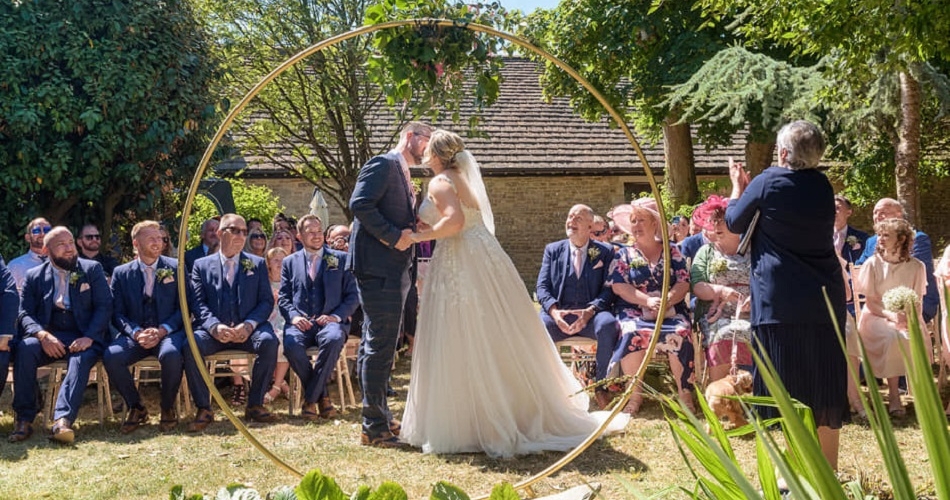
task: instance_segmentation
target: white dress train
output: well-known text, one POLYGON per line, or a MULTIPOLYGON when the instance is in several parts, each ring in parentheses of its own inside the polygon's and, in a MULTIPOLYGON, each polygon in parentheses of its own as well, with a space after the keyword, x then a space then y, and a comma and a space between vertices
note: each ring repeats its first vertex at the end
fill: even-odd
MULTIPOLYGON (((565 451, 582 442, 606 418, 606 412, 588 413, 589 397, 562 362, 513 263, 486 226, 478 210, 462 205, 466 223, 459 234, 438 240, 422 290, 407 404, 402 423, 402 440, 429 453, 483 452, 495 458, 550 450, 565 451)), ((425 223, 433 224, 442 216, 432 202, 425 199, 418 214, 425 223)), ((611 423, 611 431, 621 430, 627 421, 625 415, 611 423)), ((447 176, 439 179, 451 183, 447 176)))

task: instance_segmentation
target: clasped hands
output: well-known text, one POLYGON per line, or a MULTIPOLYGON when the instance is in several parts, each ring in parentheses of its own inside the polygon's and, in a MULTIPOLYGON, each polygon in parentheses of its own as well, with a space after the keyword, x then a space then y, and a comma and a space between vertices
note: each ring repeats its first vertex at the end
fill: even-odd
POLYGON ((138 331, 133 335, 133 339, 144 349, 150 349, 156 346, 169 332, 163 327, 150 327, 138 331))
POLYGON ((43 330, 36 335, 40 342, 42 349, 46 355, 52 358, 61 358, 68 353, 75 353, 85 351, 94 344, 92 339, 88 337, 81 337, 75 340, 67 347, 56 337, 50 332, 43 330))
POLYGON ((324 326, 330 323, 335 323, 339 322, 335 316, 323 314, 315 318, 315 319, 302 316, 296 316, 290 322, 302 332, 305 332, 309 330, 315 325, 324 326))
POLYGON ((560 330, 567 335, 575 335, 585 328, 588 322, 593 318, 596 313, 589 308, 583 309, 560 309, 552 307, 550 311, 551 316, 560 330), (570 321, 567 318, 571 316, 575 317, 570 321))
POLYGON ((213 330, 212 335, 213 338, 222 343, 242 343, 246 341, 254 330, 249 323, 245 322, 233 327, 222 324, 218 324, 213 330))
POLYGON ((748 313, 751 309, 751 296, 745 296, 728 286, 719 287, 715 298, 710 305, 706 315, 706 320, 711 323, 715 322, 721 317, 725 304, 736 301, 738 310, 744 313, 748 313))

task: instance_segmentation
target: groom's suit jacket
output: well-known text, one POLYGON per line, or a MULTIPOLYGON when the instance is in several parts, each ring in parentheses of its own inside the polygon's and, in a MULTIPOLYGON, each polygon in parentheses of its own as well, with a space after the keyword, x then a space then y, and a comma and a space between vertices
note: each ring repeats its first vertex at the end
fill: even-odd
MULTIPOLYGON (((567 239, 551 243, 546 246, 536 288, 537 299, 543 312, 547 313, 554 304, 561 304, 565 281, 570 273, 574 273, 570 240, 567 239)), ((598 311, 609 310, 614 300, 614 295, 610 287, 604 286, 614 254, 612 246, 590 239, 588 246, 588 251, 579 281, 587 286, 590 297, 596 297, 587 305, 594 306, 598 311), (595 258, 590 258, 593 252, 597 254, 595 258)))
POLYGON ((409 265, 412 254, 412 245, 405 251, 396 250, 394 246, 398 241, 404 228, 414 228, 415 218, 412 196, 399 161, 399 153, 391 152, 373 158, 361 169, 349 203, 354 220, 346 269, 360 275, 391 277, 400 276, 409 265))
POLYGON ((273 330, 268 320, 274 308, 274 298, 265 261, 259 257, 240 251, 233 285, 236 289, 236 303, 233 308, 233 317, 229 317, 232 304, 225 304, 227 297, 224 291, 225 282, 224 271, 219 251, 195 261, 191 277, 196 327, 209 332, 216 324, 236 325, 246 321, 257 322, 257 329, 273 330), (245 269, 244 261, 250 262, 245 269))
MULTIPOLYGON (((146 319, 144 287, 145 283, 145 276, 141 262, 137 259, 116 268, 113 274, 111 285, 112 293, 114 298, 113 325, 120 333, 132 337, 136 331, 143 329, 142 322, 146 319)), ((177 276, 177 260, 161 255, 156 264, 156 270, 169 269, 173 274, 169 277, 161 279, 156 275, 152 293, 152 299, 155 305, 158 323, 170 327, 169 333, 183 329, 183 321, 180 309, 177 276)))
POLYGON ((349 329, 350 317, 359 305, 359 296, 355 278, 350 271, 345 270, 346 254, 324 247, 315 280, 311 281, 307 273, 306 250, 298 251, 283 260, 282 265, 278 305, 288 327, 294 317, 301 316, 308 318, 325 314, 339 317, 345 329, 349 329), (320 289, 323 300, 318 303, 313 302, 313 289, 316 287, 320 289), (337 260, 333 267, 328 262, 328 255, 337 260))
MULTIPOLYGON (((80 334, 93 340, 97 349, 102 350, 107 342, 108 327, 111 317, 113 299, 101 265, 95 261, 78 258, 76 272, 78 276, 74 282, 68 282, 70 307, 80 334)), ((50 261, 30 269, 27 273, 21 296, 20 313, 24 335, 31 336, 47 328, 50 324, 54 306, 55 282, 54 270, 50 261)))

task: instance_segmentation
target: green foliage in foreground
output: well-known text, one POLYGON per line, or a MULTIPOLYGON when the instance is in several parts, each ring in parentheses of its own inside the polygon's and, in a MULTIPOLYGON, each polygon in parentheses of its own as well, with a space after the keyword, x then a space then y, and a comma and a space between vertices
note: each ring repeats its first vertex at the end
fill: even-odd
MULTIPOLYGON (((681 489, 685 494, 694 499, 739 499, 762 498, 769 500, 782 499, 777 478, 782 477, 794 499, 871 499, 878 498, 863 491, 858 481, 841 484, 821 451, 810 409, 789 397, 769 358, 754 354, 772 398, 740 397, 744 405, 769 405, 779 408, 781 418, 763 422, 746 410, 752 420, 750 425, 727 433, 701 397, 698 398, 708 425, 708 432, 701 426, 700 421, 679 402, 667 397, 665 402, 672 414, 668 421, 682 455, 695 479, 693 489, 681 489), (757 444, 758 487, 742 473, 728 437, 753 433, 757 444), (778 423, 785 437, 786 449, 780 449, 768 429, 778 423)), ((908 369, 907 377, 915 400, 916 415, 922 431, 933 474, 933 486, 939 499, 950 500, 950 477, 944 472, 950 469, 950 434, 924 345, 920 326, 915 311, 908 314, 911 344, 910 353, 903 352, 908 369)), ((882 397, 869 364, 865 361, 862 366, 867 374, 868 394, 862 401, 888 473, 894 500, 914 500, 916 496, 882 397)), ((849 375, 857 376, 856 367, 849 365, 849 375)), ((840 346, 845 349, 844 340, 839 331, 840 346)))
MULTIPOLYGON (((384 481, 376 490, 364 485, 348 496, 333 479, 322 474, 321 470, 315 469, 306 474, 295 489, 286 487, 273 491, 265 497, 255 490, 239 484, 233 484, 220 489, 213 498, 201 494, 185 495, 182 485, 177 485, 172 488, 169 496, 170 500, 262 500, 266 498, 270 500, 408 500, 408 495, 400 485, 394 482, 384 481)), ((462 489, 441 480, 433 486, 430 500, 469 500, 469 496, 462 489)), ((521 500, 511 484, 503 483, 494 487, 489 497, 490 500, 521 500)))

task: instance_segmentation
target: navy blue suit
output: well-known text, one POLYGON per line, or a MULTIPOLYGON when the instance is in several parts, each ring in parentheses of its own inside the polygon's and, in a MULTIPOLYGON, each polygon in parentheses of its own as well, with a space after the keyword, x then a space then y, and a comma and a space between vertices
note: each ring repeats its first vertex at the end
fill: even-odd
MULTIPOLYGON (((922 314, 925 321, 929 321, 935 317, 939 307, 939 295, 934 274, 934 267, 931 241, 928 235, 920 231, 916 231, 912 253, 913 257, 925 264, 927 279, 927 286, 925 295, 922 301, 922 314)), ((868 238, 864 247, 864 251, 860 257, 854 264, 861 265, 875 253, 877 241, 877 235, 873 235, 868 238)))
POLYGON ((403 251, 394 249, 404 228, 414 228, 415 218, 413 199, 399 160, 399 152, 373 157, 360 171, 349 204, 354 220, 346 268, 352 271, 357 280, 364 319, 359 361, 361 373, 363 432, 373 438, 389 431, 389 421, 393 419, 386 398, 386 391, 397 342, 401 330, 404 307, 410 285, 409 267, 412 256, 412 246, 403 251))
POLYGON ((866 247, 866 243, 869 237, 868 233, 866 233, 853 227, 848 224, 846 234, 846 241, 839 250, 842 257, 847 263, 856 263, 859 259, 866 247), (847 242, 847 240, 853 237, 858 244, 854 245, 847 242))
POLYGON ((19 296, 15 281, 7 268, 2 256, 0 256, 0 335, 13 335, 7 351, 0 351, 0 394, 2 394, 6 381, 12 352, 17 341, 16 330, 16 321, 19 310, 19 296))
POLYGON ((681 254, 686 258, 691 260, 702 246, 708 243, 708 241, 701 231, 699 233, 689 236, 677 244, 681 254))
POLYGON ((184 255, 184 259, 186 272, 189 277, 193 269, 194 264, 198 259, 207 256, 206 251, 204 246, 205 245, 201 244, 196 247, 186 251, 184 255))
MULTIPOLYGON (((265 261, 253 255, 241 252, 235 258, 239 259, 236 267, 233 285, 229 285, 225 279, 220 252, 196 260, 191 276, 195 321, 194 337, 200 352, 204 356, 231 349, 247 351, 258 355, 253 367, 251 386, 248 396, 248 407, 261 406, 266 389, 270 385, 276 365, 279 342, 268 319, 274 308, 274 300, 265 261), (237 326, 249 320, 257 326, 244 343, 223 343, 212 337, 211 332, 216 325, 237 326)), ((185 369, 196 406, 200 409, 210 409, 210 393, 202 378, 190 349, 185 349, 185 369)))
POLYGON ((112 298, 102 266, 97 262, 79 258, 75 273, 68 283, 69 297, 69 320, 63 323, 63 313, 54 313, 55 276, 52 264, 48 262, 33 268, 27 272, 21 297, 20 314, 24 337, 19 343, 15 360, 15 396, 13 405, 18 421, 32 422, 38 412, 36 394, 36 369, 57 360, 45 354, 36 333, 45 330, 50 332, 67 347, 65 358, 69 366, 57 399, 53 419, 67 418, 72 423, 76 419, 90 372, 100 356, 107 342, 108 326, 112 311, 112 298), (73 341, 86 336, 94 342, 85 352, 69 353, 68 347, 73 341))
POLYGON ((318 262, 316 278, 311 280, 308 273, 307 255, 305 250, 298 251, 283 260, 278 305, 285 322, 284 337, 284 353, 291 367, 301 380, 305 403, 315 403, 327 395, 326 389, 327 383, 343 348, 350 328, 350 317, 359 305, 359 295, 355 279, 350 271, 345 270, 346 255, 324 246, 322 258, 318 262), (302 331, 290 322, 298 316, 311 320, 314 324, 308 331, 302 331), (322 315, 335 315, 341 322, 331 322, 320 328, 313 320, 322 315), (319 347, 319 352, 315 364, 311 365, 306 349, 314 346, 319 347))
POLYGON ((141 399, 129 369, 131 365, 149 356, 157 356, 161 366, 161 409, 165 411, 173 409, 182 378, 184 364, 182 351, 186 341, 179 301, 176 260, 160 255, 156 262, 155 278, 151 296, 144 295, 145 278, 144 265, 138 259, 118 267, 114 271, 111 283, 114 306, 112 322, 119 333, 103 354, 103 362, 109 374, 111 386, 121 394, 129 409, 141 406, 141 399), (144 349, 133 337, 139 330, 164 326, 169 333, 152 349, 144 349))
MULTIPOLYGON (((611 310, 615 296, 611 288, 605 284, 614 255, 613 247, 590 239, 580 278, 576 277, 572 260, 572 244, 566 239, 546 245, 536 288, 537 299, 541 306, 540 316, 552 340, 556 342, 569 338, 558 326, 548 312, 555 306, 559 309, 583 309, 594 306, 596 314, 577 335, 598 340, 596 377, 599 381, 606 376, 608 364, 619 337, 619 325, 611 310)), ((569 315, 565 319, 570 323, 576 318, 569 315)))

